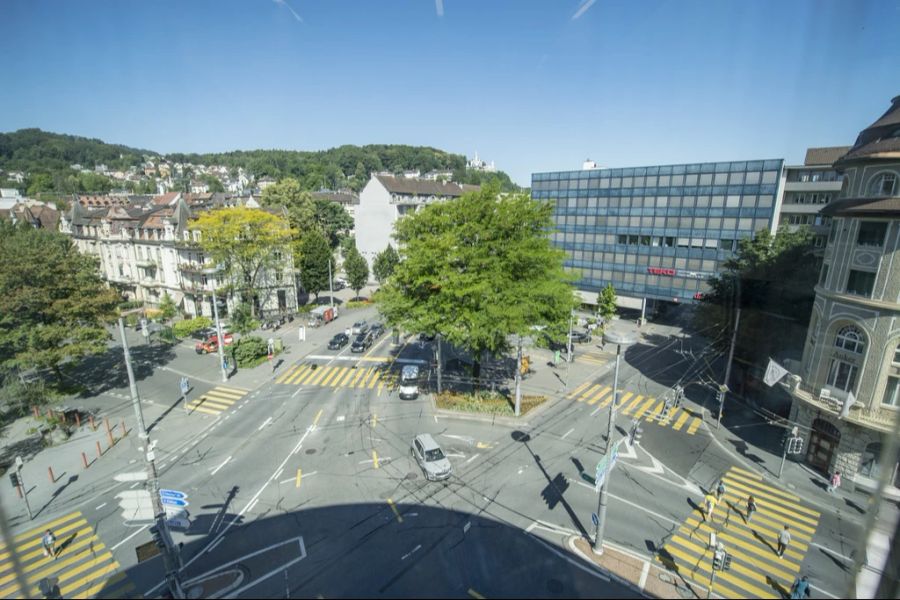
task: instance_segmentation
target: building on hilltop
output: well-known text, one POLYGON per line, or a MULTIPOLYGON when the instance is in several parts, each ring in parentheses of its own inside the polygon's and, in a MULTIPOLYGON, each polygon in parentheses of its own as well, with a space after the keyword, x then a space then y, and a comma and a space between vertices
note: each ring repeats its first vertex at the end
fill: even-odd
POLYGON ((475 157, 467 162, 467 169, 486 172, 496 172, 497 170, 492 160, 489 164, 479 158, 476 150, 475 157))
POLYGON ((887 469, 890 495, 900 499, 900 456, 883 456, 900 410, 900 209, 900 95, 884 115, 860 133, 853 147, 835 162, 835 168, 844 175, 839 198, 822 209, 822 214, 832 219, 801 363, 785 365, 795 374, 785 382, 793 396, 790 420, 800 425, 804 439, 803 461, 824 474, 837 470, 859 487, 875 490, 879 476, 887 469))
POLYGON ((467 192, 479 190, 479 186, 420 179, 410 179, 382 174, 373 174, 360 194, 354 218, 357 249, 367 261, 371 271, 374 258, 387 247, 388 243, 394 243, 391 237, 395 222, 404 215, 415 211, 428 204, 457 198, 467 192))

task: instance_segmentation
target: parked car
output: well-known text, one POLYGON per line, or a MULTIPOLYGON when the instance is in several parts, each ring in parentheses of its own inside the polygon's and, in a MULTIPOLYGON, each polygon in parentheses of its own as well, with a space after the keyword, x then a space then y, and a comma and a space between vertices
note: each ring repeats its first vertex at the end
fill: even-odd
MULTIPOLYGON (((195 351, 199 354, 206 354, 218 351, 218 337, 214 335, 208 338, 207 340, 199 342, 195 345, 195 351)), ((224 334, 224 345, 227 346, 233 344, 233 336, 230 334, 224 334)))
POLYGON ((334 291, 338 291, 342 290, 346 288, 346 284, 343 280, 339 279, 335 279, 332 284, 332 287, 334 291))
POLYGON ((426 342, 430 342, 434 340, 436 336, 435 334, 421 333, 420 333, 419 337, 419 341, 426 342))
POLYGON ((365 332, 357 335, 351 347, 351 352, 358 353, 363 352, 372 346, 374 338, 370 332, 365 332))
POLYGON ((385 326, 381 323, 374 323, 371 328, 370 331, 375 339, 379 338, 379 337, 385 333, 385 326))
POLYGON ((418 387, 419 379, 419 367, 415 365, 405 365, 401 371, 399 394, 400 399, 417 399, 419 391, 418 387))
POLYGON ((593 340, 590 332, 584 331, 572 331, 572 339, 573 343, 589 343, 593 340))
POLYGON ((410 451, 423 471, 427 480, 436 481, 448 479, 452 473, 452 466, 440 447, 430 434, 420 434, 414 438, 410 451))
POLYGON ((354 323, 351 330, 351 334, 358 334, 365 333, 369 330, 369 326, 366 320, 361 320, 354 323))
POLYGON ((334 336, 330 341, 328 345, 328 349, 333 350, 338 350, 346 346, 349 342, 349 337, 343 333, 339 333, 334 336))

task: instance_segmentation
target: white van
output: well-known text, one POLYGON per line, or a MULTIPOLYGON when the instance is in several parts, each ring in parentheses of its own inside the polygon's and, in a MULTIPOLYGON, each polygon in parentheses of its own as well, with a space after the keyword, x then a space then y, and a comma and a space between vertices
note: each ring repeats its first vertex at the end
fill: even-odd
POLYGON ((418 387, 419 373, 419 367, 414 365, 407 365, 402 368, 400 380, 399 395, 400 399, 417 399, 419 391, 418 387))

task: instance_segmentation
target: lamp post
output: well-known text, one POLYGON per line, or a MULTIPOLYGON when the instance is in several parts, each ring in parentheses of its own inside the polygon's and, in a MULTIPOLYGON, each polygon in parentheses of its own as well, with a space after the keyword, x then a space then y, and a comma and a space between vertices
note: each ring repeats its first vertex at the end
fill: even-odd
POLYGON ((328 259, 329 296, 330 302, 330 306, 332 309, 334 308, 333 285, 331 265, 331 256, 329 256, 328 259))
MULTIPOLYGON (((604 342, 616 344, 617 348, 614 375, 613 397, 610 407, 609 420, 607 430, 606 457, 609 457, 612 446, 612 436, 617 406, 619 399, 618 380, 621 351, 621 346, 633 344, 636 340, 633 334, 608 331, 603 334, 604 342)), ((608 462, 606 467, 608 471, 605 476, 599 493, 598 506, 598 522, 595 539, 592 550, 594 554, 599 555, 603 554, 603 537, 606 523, 607 499, 607 490, 610 478, 612 465, 608 462)))
MULTIPOLYGON (((222 379, 223 383, 227 383, 228 379, 228 373, 225 365, 224 346, 224 339, 219 318, 217 304, 217 299, 215 290, 216 284, 214 283, 212 287, 213 310, 216 328, 217 338, 217 344, 220 366, 222 374, 222 379)), ((222 270, 218 267, 204 269, 203 272, 206 275, 218 275, 222 270)))

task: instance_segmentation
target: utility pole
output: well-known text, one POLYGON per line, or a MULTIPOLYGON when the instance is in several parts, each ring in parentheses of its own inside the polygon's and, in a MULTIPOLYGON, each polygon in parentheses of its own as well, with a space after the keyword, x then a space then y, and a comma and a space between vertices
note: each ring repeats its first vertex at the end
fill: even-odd
POLYGON ((517 351, 517 357, 515 371, 515 416, 519 418, 521 407, 521 391, 522 349, 521 336, 518 336, 517 351))
POLYGON ((437 377, 437 390, 438 394, 442 394, 442 376, 441 353, 441 345, 442 337, 439 332, 436 336, 436 347, 437 377))
POLYGON ((331 264, 331 254, 328 258, 329 297, 330 301, 330 305, 332 309, 334 308, 333 287, 332 275, 331 264))
POLYGON ((33 520, 33 514, 27 497, 28 489, 25 484, 22 477, 22 470, 24 463, 21 456, 16 456, 15 465, 19 489, 25 504, 29 520, 33 520))
MULTIPOLYGON (((137 421, 139 438, 146 442, 144 457, 148 467, 150 490, 154 506, 156 525, 166 542, 163 556, 166 573, 166 579, 170 591, 175 598, 184 598, 178 571, 180 564, 180 558, 171 540, 165 516, 165 511, 161 500, 157 469, 155 463, 155 445, 149 441, 149 435, 146 430, 138 393, 130 358, 130 354, 125 335, 124 322, 120 316, 119 323, 127 374, 129 381, 130 393, 137 421)), ((222 341, 220 337, 220 349, 222 341)))
POLYGON ((215 291, 215 283, 212 287, 213 306, 217 332, 217 346, 222 376, 223 383, 227 383, 228 377, 225 360, 224 351, 225 340, 224 339, 218 312, 217 303, 217 299, 215 291))
POLYGON ((719 429, 723 412, 724 402, 727 392, 731 369, 738 331, 739 327, 741 310, 741 288, 739 274, 735 279, 736 283, 736 315, 729 353, 726 365, 726 369, 719 399, 720 401, 718 413, 716 429, 719 429))

